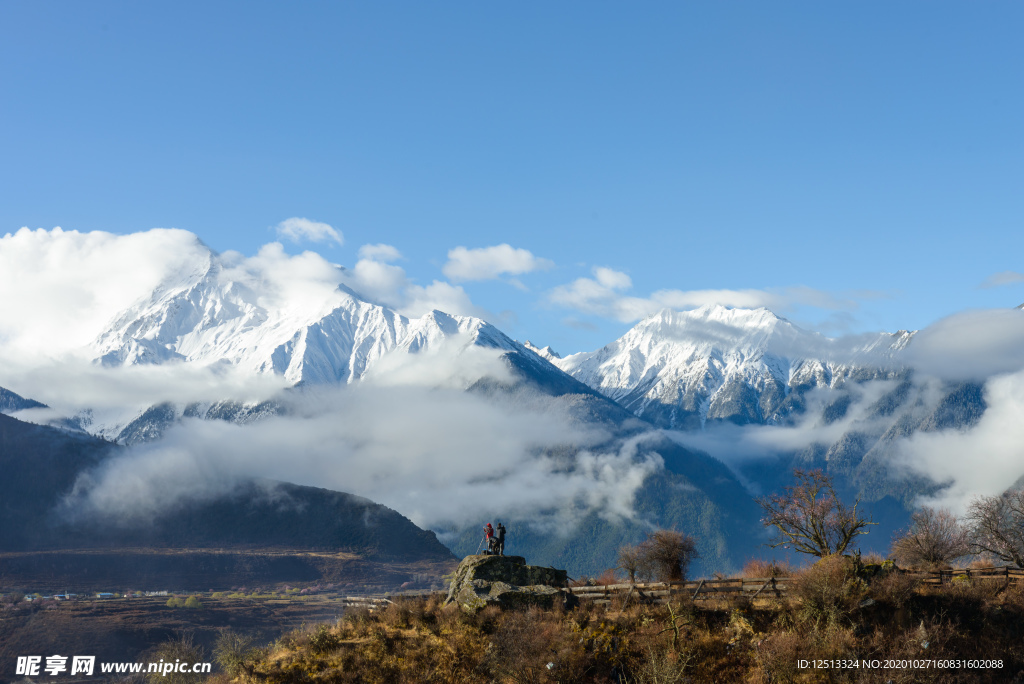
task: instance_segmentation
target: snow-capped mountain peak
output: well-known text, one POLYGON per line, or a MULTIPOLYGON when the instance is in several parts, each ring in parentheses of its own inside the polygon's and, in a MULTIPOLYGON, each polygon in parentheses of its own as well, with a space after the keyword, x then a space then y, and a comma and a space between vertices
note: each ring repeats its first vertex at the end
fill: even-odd
POLYGON ((523 344, 523 346, 549 361, 562 358, 561 355, 554 351, 549 345, 542 348, 535 346, 530 340, 526 340, 523 344))
POLYGON ((433 311, 412 320, 387 307, 371 303, 346 286, 328 282, 266 282, 253 277, 228 259, 210 251, 115 317, 92 345, 92 354, 102 365, 115 366, 179 361, 203 364, 226 363, 254 373, 279 375, 291 383, 348 383, 359 379, 376 360, 398 348, 414 354, 456 336, 467 336, 474 345, 510 350, 518 346, 493 326, 479 319, 433 311))
POLYGON ((639 416, 666 427, 700 427, 710 418, 741 423, 778 421, 792 408, 786 403, 793 386, 832 386, 853 371, 856 357, 882 359, 885 352, 906 344, 906 336, 882 334, 857 340, 852 346, 803 329, 765 308, 746 309, 709 305, 688 311, 662 310, 642 320, 622 337, 597 351, 576 354, 551 361, 570 375, 619 402, 639 416))

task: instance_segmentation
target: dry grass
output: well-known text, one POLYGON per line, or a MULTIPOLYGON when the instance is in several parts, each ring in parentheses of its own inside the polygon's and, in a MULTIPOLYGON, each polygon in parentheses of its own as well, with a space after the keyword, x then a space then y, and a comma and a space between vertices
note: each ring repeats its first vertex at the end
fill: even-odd
MULTIPOLYGON (((850 560, 832 556, 800 572, 790 597, 753 604, 741 599, 707 602, 677 601, 670 606, 636 603, 608 608, 586 603, 575 609, 503 611, 491 606, 471 616, 453 606, 442 608, 439 597, 405 600, 377 612, 352 611, 336 624, 285 636, 270 650, 254 651, 250 680, 269 683, 307 682, 430 683, 493 682, 497 684, 645 684, 683 682, 1010 682, 1024 667, 1024 585, 1007 587, 996 581, 957 582, 931 588, 898 573, 877 576, 870 584, 858 577, 850 560), (800 660, 891 659, 1002 659, 1002 669, 976 670, 851 669, 823 671, 797 667, 800 660), (322 639, 330 648, 316 648, 315 639, 322 639)), ((761 566, 750 566, 758 576, 770 576, 761 566)))
POLYGON ((887 560, 884 556, 876 552, 871 552, 862 557, 862 563, 867 564, 880 565, 887 560))
POLYGON ((747 561, 742 570, 734 576, 748 578, 789 577, 795 576, 799 570, 786 561, 767 561, 760 559, 752 559, 747 561))

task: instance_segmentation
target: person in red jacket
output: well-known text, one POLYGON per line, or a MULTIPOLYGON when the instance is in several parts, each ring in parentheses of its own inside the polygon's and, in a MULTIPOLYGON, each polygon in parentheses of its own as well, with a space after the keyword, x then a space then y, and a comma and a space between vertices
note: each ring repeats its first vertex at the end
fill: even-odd
POLYGON ((487 523, 484 527, 485 533, 485 547, 489 553, 492 549, 492 540, 494 536, 494 531, 491 523, 487 523))

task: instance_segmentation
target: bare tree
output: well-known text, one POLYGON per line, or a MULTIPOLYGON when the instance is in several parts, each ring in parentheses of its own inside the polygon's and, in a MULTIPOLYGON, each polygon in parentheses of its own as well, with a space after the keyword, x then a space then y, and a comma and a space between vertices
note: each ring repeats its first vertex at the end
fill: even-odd
POLYGON ((794 473, 796 485, 784 488, 784 493, 755 499, 765 512, 762 522, 766 527, 775 526, 778 531, 776 538, 769 544, 772 548, 781 546, 812 555, 822 557, 843 552, 854 543, 856 536, 867 533, 866 526, 876 524, 858 515, 859 500, 851 507, 846 506, 836 494, 830 477, 819 470, 806 471, 795 468, 794 473))
POLYGON ((972 525, 971 536, 972 547, 977 552, 987 552, 1006 562, 1013 564, 1020 568, 1024 568, 1024 489, 996 496, 976 498, 970 505, 968 519, 972 525))
POLYGON ((916 567, 936 568, 947 566, 953 561, 971 553, 968 529, 962 525, 954 514, 945 509, 938 510, 923 506, 912 514, 910 528, 892 543, 891 554, 900 565, 916 567))
POLYGON ((673 530, 659 530, 648 535, 647 539, 638 546, 641 568, 649 568, 650 572, 663 581, 684 581, 687 570, 692 560, 698 557, 695 540, 689 536, 673 530))
POLYGON ((628 574, 630 583, 635 584, 637 574, 642 570, 642 560, 639 547, 634 545, 627 545, 620 548, 617 556, 618 568, 623 570, 628 574))

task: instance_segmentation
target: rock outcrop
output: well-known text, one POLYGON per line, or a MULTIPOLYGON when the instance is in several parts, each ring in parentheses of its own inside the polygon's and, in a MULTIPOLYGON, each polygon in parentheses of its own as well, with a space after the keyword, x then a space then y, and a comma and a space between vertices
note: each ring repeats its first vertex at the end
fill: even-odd
POLYGON ((524 557, 515 556, 471 555, 463 559, 456 571, 445 604, 458 603, 463 610, 474 612, 488 605, 497 605, 505 609, 534 605, 550 608, 557 603, 567 604, 575 598, 564 590, 567 579, 566 570, 526 565, 524 557))

